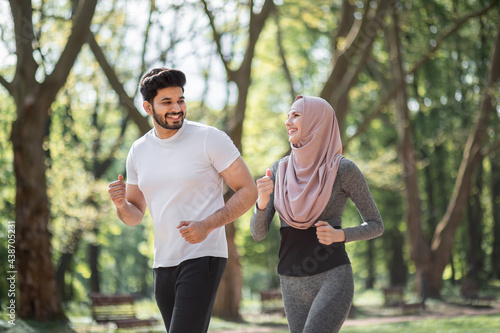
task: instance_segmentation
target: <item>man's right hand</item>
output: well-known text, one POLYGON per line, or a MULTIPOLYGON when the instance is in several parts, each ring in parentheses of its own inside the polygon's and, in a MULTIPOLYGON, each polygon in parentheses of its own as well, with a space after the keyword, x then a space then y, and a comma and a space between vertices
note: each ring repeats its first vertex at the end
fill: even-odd
POLYGON ((124 181, 123 182, 123 177, 121 174, 118 176, 118 180, 111 182, 109 185, 108 191, 110 195, 111 199, 117 208, 119 208, 123 207, 126 203, 126 185, 124 181))
POLYGON ((265 209, 267 206, 270 200, 270 194, 273 192, 274 188, 274 183, 271 179, 271 171, 272 170, 268 169, 266 171, 266 175, 256 181, 258 193, 257 208, 261 210, 265 209))

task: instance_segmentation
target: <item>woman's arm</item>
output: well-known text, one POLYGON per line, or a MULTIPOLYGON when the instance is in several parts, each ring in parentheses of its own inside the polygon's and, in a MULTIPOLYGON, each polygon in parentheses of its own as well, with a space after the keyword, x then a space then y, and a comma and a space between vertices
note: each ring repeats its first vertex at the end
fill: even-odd
POLYGON ((274 182, 278 163, 274 163, 269 174, 269 170, 267 171, 265 176, 256 181, 259 194, 258 200, 254 208, 254 211, 250 223, 252 236, 256 241, 260 241, 264 239, 268 232, 275 213, 274 204, 274 182))
POLYGON ((356 206, 363 222, 359 225, 354 227, 343 228, 345 235, 345 242, 348 242, 360 240, 367 240, 381 236, 383 234, 384 228, 383 221, 369 188, 365 178, 355 163, 345 158, 343 162, 347 164, 342 167, 341 183, 344 190, 348 195, 356 206))

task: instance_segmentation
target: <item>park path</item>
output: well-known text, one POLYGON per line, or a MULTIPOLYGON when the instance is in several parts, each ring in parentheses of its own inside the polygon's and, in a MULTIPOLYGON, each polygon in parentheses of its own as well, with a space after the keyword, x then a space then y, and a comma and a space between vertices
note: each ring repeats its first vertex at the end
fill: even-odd
POLYGON ((491 307, 468 307, 453 305, 448 305, 437 310, 430 309, 419 314, 411 315, 383 316, 359 319, 347 319, 343 326, 358 326, 378 324, 387 324, 419 320, 432 319, 440 319, 464 316, 491 315, 496 314, 500 314, 500 305, 495 305, 491 307))
MULTIPOLYGON (((464 316, 492 315, 496 314, 500 314, 500 304, 495 304, 490 307, 467 307, 462 305, 442 304, 436 307, 431 306, 426 310, 414 315, 405 315, 377 316, 359 319, 347 319, 343 326, 359 326, 370 325, 389 324, 419 320, 432 319, 440 319, 464 316)), ((283 331, 287 329, 287 325, 273 325, 271 326, 260 326, 244 328, 220 330, 210 330, 209 333, 270 333, 278 331, 283 331)))

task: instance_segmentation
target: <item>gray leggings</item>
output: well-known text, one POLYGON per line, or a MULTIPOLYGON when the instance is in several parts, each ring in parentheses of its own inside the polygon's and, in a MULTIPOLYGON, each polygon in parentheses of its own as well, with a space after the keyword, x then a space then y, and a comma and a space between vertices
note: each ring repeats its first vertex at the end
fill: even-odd
POLYGON ((343 265, 330 270, 316 275, 304 277, 280 276, 281 285, 285 310, 289 328, 291 333, 329 333, 338 332, 347 317, 353 300, 354 286, 352 269, 351 265, 343 265))

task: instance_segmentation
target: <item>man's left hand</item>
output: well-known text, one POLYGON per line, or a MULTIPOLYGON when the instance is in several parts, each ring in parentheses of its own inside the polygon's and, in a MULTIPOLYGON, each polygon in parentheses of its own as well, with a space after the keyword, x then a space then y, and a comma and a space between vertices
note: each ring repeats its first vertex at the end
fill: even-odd
POLYGON ((210 231, 207 226, 203 221, 181 221, 177 227, 182 237, 188 242, 192 244, 200 243, 206 239, 210 231))

